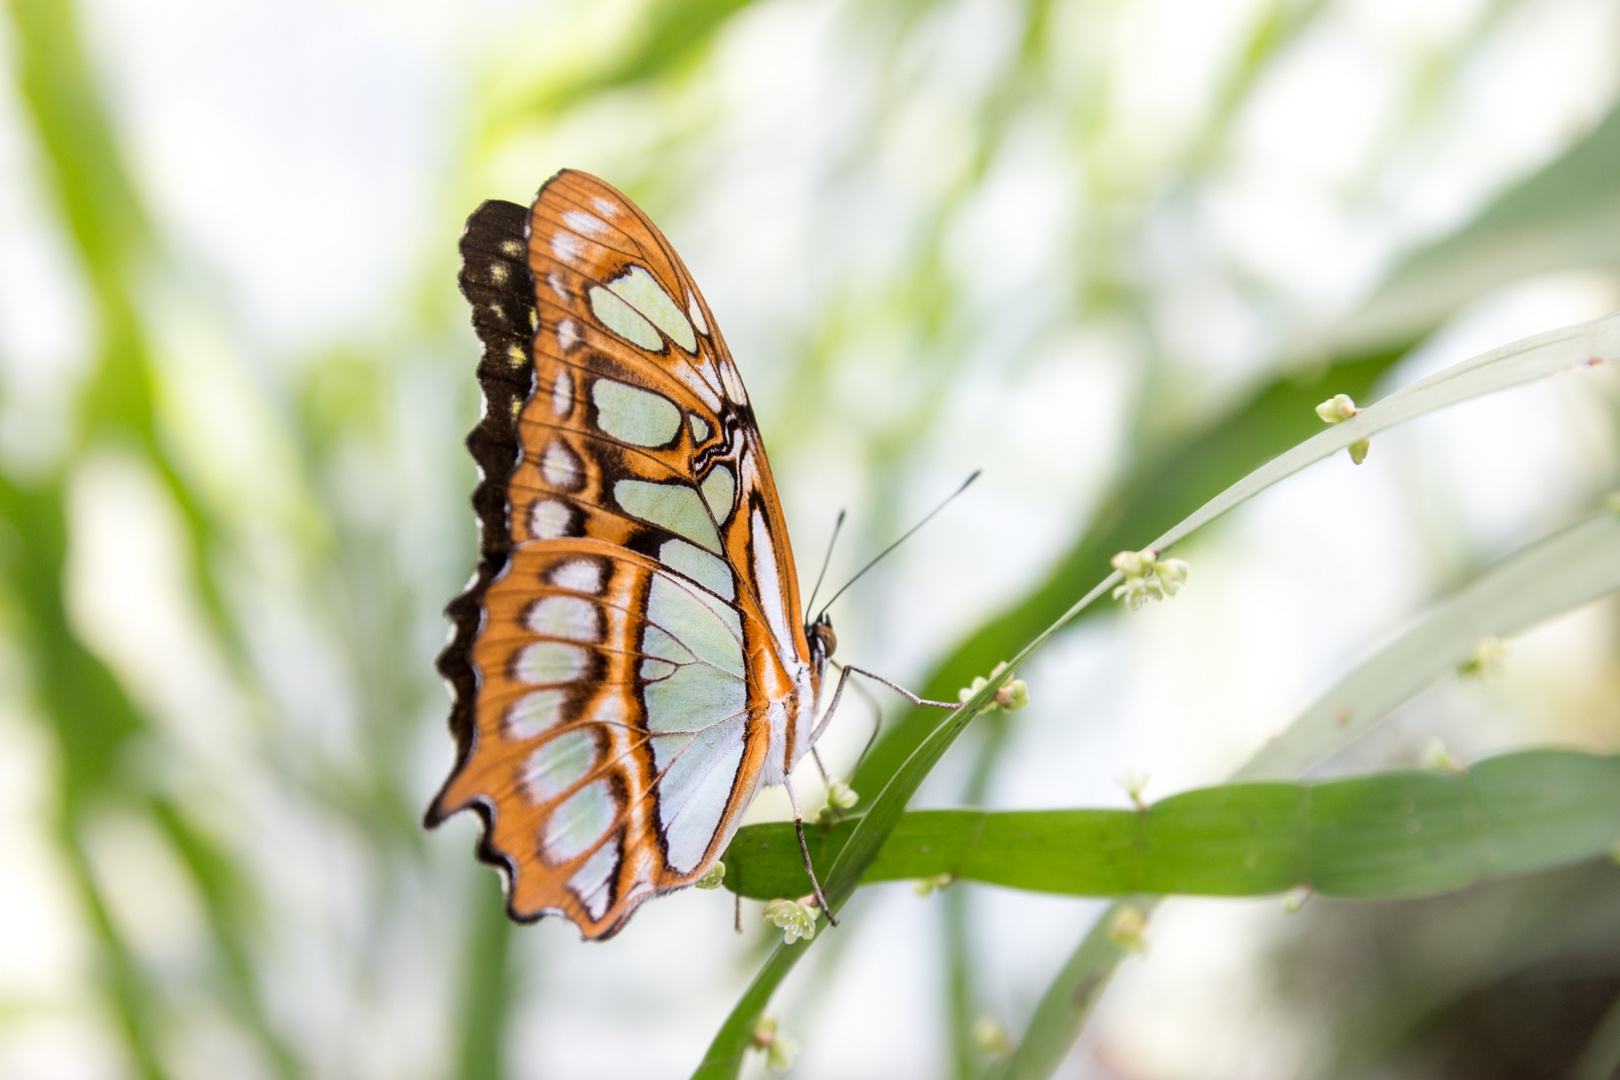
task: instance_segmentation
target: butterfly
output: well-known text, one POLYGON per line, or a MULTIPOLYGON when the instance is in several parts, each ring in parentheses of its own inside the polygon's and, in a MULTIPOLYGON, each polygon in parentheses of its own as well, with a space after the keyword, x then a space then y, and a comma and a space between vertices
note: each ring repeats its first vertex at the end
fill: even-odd
POLYGON ((691 275, 656 225, 621 192, 589 174, 565 169, 542 186, 531 208, 489 200, 472 213, 462 236, 460 283, 484 351, 478 369, 486 410, 466 442, 482 474, 472 500, 480 526, 479 559, 470 585, 446 608, 453 630, 437 666, 452 688, 456 764, 425 816, 429 828, 468 808, 483 818, 479 856, 504 872, 508 914, 520 921, 561 914, 592 940, 614 935, 644 901, 697 881, 714 866, 760 786, 786 783, 798 811, 789 776, 814 739, 824 672, 837 641, 825 616, 808 625, 800 618, 797 573, 779 498, 741 376, 691 275))

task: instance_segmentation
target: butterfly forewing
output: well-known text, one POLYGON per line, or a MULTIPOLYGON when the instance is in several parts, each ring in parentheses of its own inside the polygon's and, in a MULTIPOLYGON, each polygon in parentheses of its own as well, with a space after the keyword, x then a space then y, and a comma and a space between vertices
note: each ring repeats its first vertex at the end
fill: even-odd
POLYGON ((450 610, 457 630, 439 665, 457 693, 452 722, 462 748, 459 762, 429 813, 430 823, 470 806, 485 818, 482 856, 507 870, 509 911, 518 918, 565 913, 591 938, 609 935, 647 898, 693 881, 713 864, 761 781, 776 782, 793 765, 818 686, 798 612, 797 582, 778 500, 741 380, 702 297, 666 240, 628 199, 596 178, 564 171, 542 188, 521 232, 507 204, 486 204, 468 221, 462 278, 485 350, 486 417, 469 441, 485 475, 476 504, 485 535, 479 574, 450 610))

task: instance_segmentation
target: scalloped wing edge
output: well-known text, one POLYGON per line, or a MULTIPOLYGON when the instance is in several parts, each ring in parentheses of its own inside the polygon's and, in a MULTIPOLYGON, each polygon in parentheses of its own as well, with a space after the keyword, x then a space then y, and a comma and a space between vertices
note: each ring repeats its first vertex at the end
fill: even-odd
MULTIPOLYGON (((536 307, 532 280, 527 263, 528 208, 498 199, 483 202, 468 218, 459 243, 462 261, 457 284, 472 308, 472 324, 483 349, 476 373, 483 396, 483 415, 464 441, 480 473, 471 501, 479 529, 478 561, 468 586, 449 603, 444 611, 451 624, 448 641, 436 659, 436 668, 450 687, 452 702, 448 723, 456 745, 456 763, 425 813, 424 826, 434 828, 450 816, 443 808, 444 787, 460 772, 471 755, 476 737, 475 706, 480 679, 471 659, 471 649, 482 622, 485 595, 491 584, 507 570, 511 557, 508 484, 521 456, 516 416, 533 392, 535 368, 532 355, 536 307)), ((472 807, 483 822, 477 856, 510 877, 514 869, 488 842, 492 824, 489 807, 477 804, 472 807)))

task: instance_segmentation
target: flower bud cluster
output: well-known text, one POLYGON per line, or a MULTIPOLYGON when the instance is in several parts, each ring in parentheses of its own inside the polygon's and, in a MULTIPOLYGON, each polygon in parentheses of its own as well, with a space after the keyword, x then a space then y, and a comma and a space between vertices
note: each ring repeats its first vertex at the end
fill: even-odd
MULTIPOLYGON (((993 703, 986 706, 985 711, 992 712, 999 708, 1011 712, 1016 712, 1027 706, 1029 699, 1027 684, 1023 680, 1010 679, 997 689, 993 703)), ((971 685, 960 689, 958 693, 959 702, 965 703, 1006 670, 1007 665, 1004 661, 996 665, 988 678, 976 676, 971 685)))
POLYGON ((817 823, 824 826, 831 824, 845 816, 845 812, 853 808, 859 802, 859 796, 846 781, 835 779, 829 782, 826 793, 827 803, 817 815, 817 823))
MULTIPOLYGON (((1355 417, 1360 410, 1349 396, 1341 393, 1318 405, 1315 410, 1320 419, 1327 424, 1338 424, 1355 417)), ((1353 463, 1358 465, 1364 462, 1370 449, 1370 440, 1362 439, 1351 444, 1348 448, 1353 463)))
POLYGON ((765 904, 763 914, 765 919, 784 931, 784 942, 790 945, 802 938, 808 941, 815 938, 819 909, 811 895, 796 900, 781 898, 771 900, 765 904))
POLYGON ((1160 558, 1157 552, 1150 548, 1139 552, 1121 551, 1112 558, 1111 564, 1125 576, 1124 582, 1113 591, 1113 599, 1125 601, 1129 610, 1139 610, 1145 603, 1175 595, 1186 581, 1191 567, 1184 560, 1160 558))
POLYGON ((723 861, 719 861, 707 872, 693 883, 697 889, 713 890, 721 887, 724 881, 726 871, 726 867, 723 861))

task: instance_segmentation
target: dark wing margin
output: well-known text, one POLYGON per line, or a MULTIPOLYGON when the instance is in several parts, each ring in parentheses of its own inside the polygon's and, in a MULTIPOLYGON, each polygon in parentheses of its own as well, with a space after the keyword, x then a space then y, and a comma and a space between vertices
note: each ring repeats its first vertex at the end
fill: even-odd
MULTIPOLYGON (((528 207, 492 199, 481 204, 468 218, 459 244, 462 260, 458 280, 461 291, 471 305, 473 326, 484 349, 476 373, 484 398, 484 413, 465 441, 481 475, 471 500, 479 528, 479 557, 471 583, 444 610, 452 625, 451 637, 437 659, 437 669, 450 685, 453 697, 449 725, 457 746, 457 763, 450 776, 458 774, 472 751, 476 731, 475 708, 479 679, 469 655, 481 622, 485 592, 508 565, 511 549, 508 484, 521 452, 516 415, 533 392, 535 372, 532 353, 537 311, 527 257, 528 207)), ((442 791, 426 811, 425 825, 432 828, 443 820, 442 791)))

